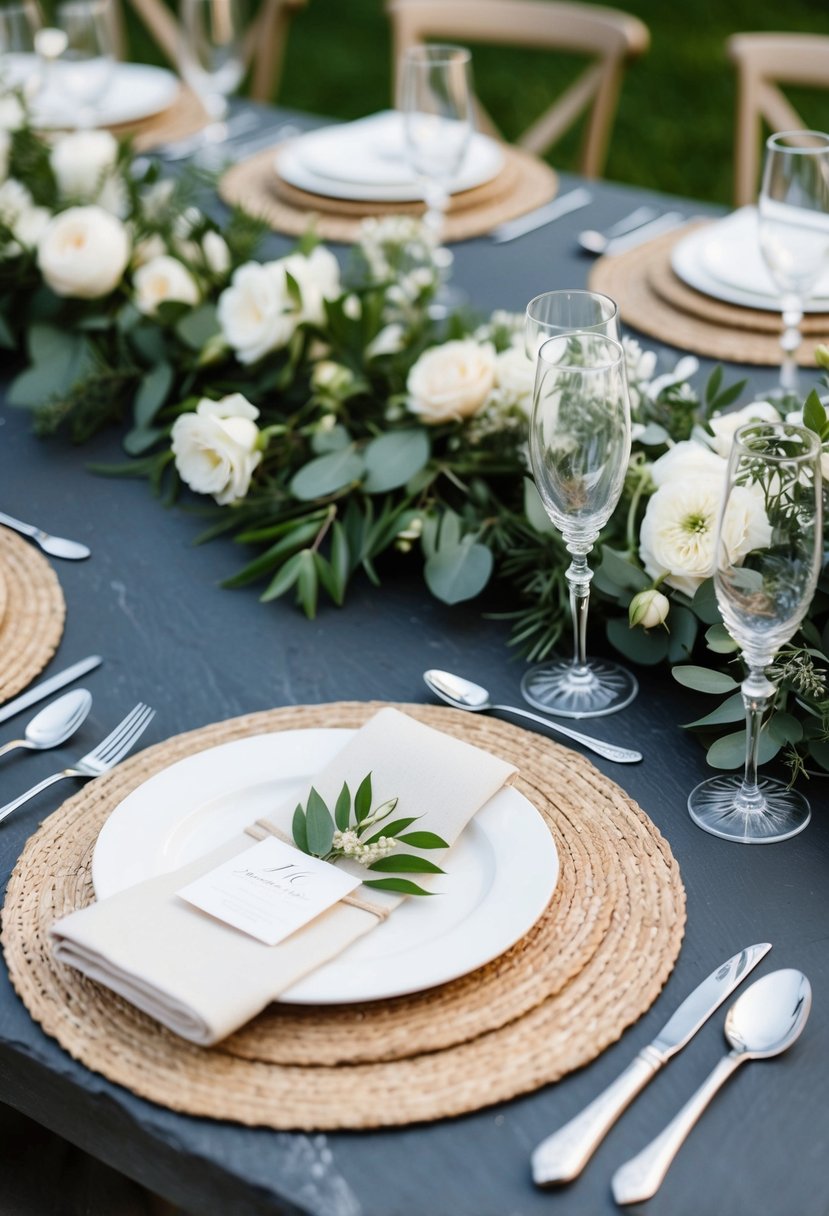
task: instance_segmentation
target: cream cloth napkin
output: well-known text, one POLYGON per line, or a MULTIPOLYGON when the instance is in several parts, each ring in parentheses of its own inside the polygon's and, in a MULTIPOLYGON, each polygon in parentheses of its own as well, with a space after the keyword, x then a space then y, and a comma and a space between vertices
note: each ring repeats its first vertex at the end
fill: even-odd
MULTIPOLYGON (((143 882, 61 919, 51 928, 55 957, 119 994, 181 1036, 200 1045, 214 1044, 245 1023, 301 978, 341 953, 349 944, 376 927, 403 897, 362 887, 353 894, 361 902, 377 906, 377 912, 341 901, 276 946, 266 945, 194 908, 175 895, 176 891, 253 844, 251 837, 242 833, 208 855, 173 872, 143 882)), ((423 816, 416 827, 435 832, 452 845, 470 819, 516 772, 514 766, 478 748, 441 733, 391 708, 382 710, 359 731, 312 781, 314 786, 332 809, 344 780, 353 792, 368 772, 372 772, 373 806, 398 795, 400 801, 394 817, 423 816)), ((288 835, 296 798, 277 810, 271 821, 276 835, 288 835)), ((442 851, 429 850, 429 858, 441 864, 442 851)), ((439 885, 452 882, 451 866, 439 885)), ((261 838, 262 830, 254 824, 252 834, 261 838)))

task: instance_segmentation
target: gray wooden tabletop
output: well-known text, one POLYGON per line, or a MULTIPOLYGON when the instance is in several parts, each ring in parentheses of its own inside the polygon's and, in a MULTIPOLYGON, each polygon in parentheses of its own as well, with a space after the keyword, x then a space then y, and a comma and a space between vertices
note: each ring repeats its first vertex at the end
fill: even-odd
MULTIPOLYGON (((642 672, 640 696, 626 712, 596 724, 596 733, 645 752, 645 763, 625 770, 595 761, 639 802, 669 840, 681 867, 688 898, 688 928, 677 966, 654 1007, 611 1048, 581 1071, 527 1097, 462 1118, 387 1132, 322 1135, 277 1133, 177 1115, 138 1098, 78 1065, 33 1023, 0 967, 0 1099, 198 1216, 262 1216, 266 1213, 348 1216, 595 1216, 615 1211, 609 1190, 611 1172, 662 1128, 723 1052, 722 1013, 715 1016, 626 1113, 576 1184, 552 1194, 534 1190, 527 1165, 532 1146, 597 1094, 625 1066, 696 983, 741 946, 766 939, 775 946, 757 974, 782 966, 800 967, 815 989, 812 1018, 800 1042, 783 1058, 746 1067, 714 1103, 685 1146, 648 1211, 655 1216, 824 1216, 829 1212, 829 804, 826 781, 812 783, 813 822, 794 840, 765 848, 737 847, 696 830, 684 810, 688 790, 705 775, 703 752, 678 725, 698 715, 664 673, 642 672)), ((0 496, 3 510, 91 545, 91 561, 57 567, 68 605, 66 631, 53 669, 96 651, 106 660, 86 681, 95 698, 89 738, 106 729, 139 698, 153 704, 159 713, 144 741, 148 744, 213 721, 266 707, 344 699, 428 700, 420 675, 425 667, 443 667, 478 676, 500 700, 516 702, 522 666, 507 649, 505 625, 483 618, 477 605, 449 609, 428 597, 417 573, 389 572, 380 591, 359 582, 343 610, 326 609, 310 624, 286 603, 259 605, 256 588, 230 593, 217 584, 236 567, 237 553, 228 539, 192 548, 203 522, 181 510, 165 510, 139 481, 113 481, 88 474, 87 461, 119 459, 118 435, 110 432, 81 449, 33 438, 25 414, 0 411, 0 496)), ((650 196, 646 190, 596 183, 590 207, 509 245, 495 246, 483 238, 456 247, 456 278, 482 312, 497 307, 520 310, 540 290, 583 285, 590 263, 573 245, 578 229, 607 225, 650 196)), ((26 840, 64 795, 45 793, 0 827, 0 874, 4 883, 26 840)), ((54 754, 7 761, 0 771, 0 803, 54 769, 54 754)), ((760 390, 774 383, 774 373, 752 371, 750 384, 760 390)), ((288 245, 274 237, 274 253, 288 245)))

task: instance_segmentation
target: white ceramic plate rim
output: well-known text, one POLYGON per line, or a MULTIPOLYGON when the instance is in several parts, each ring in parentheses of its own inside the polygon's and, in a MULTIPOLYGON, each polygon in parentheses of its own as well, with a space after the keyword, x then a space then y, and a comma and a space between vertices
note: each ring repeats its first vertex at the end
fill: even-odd
MULTIPOLYGON (((115 125, 139 121, 161 113, 175 102, 180 87, 178 77, 168 69, 146 64, 116 62, 113 67, 113 75, 108 89, 95 110, 95 122, 99 125, 115 125)), ((39 121, 35 115, 35 124, 41 129, 53 129, 59 125, 53 118, 45 117, 39 121)), ((20 55, 19 60, 30 58, 34 61, 36 57, 20 55)))
MULTIPOLYGON (((465 849, 488 883, 478 902, 460 920, 446 926, 435 941, 433 919, 431 940, 395 949, 396 940, 410 941, 417 900, 406 900, 387 921, 344 954, 292 987, 279 999, 290 1004, 333 1004, 375 1000, 420 991, 465 975, 499 956, 529 931, 549 903, 558 877, 559 863, 554 840, 536 808, 518 791, 506 787, 481 809, 455 850, 465 849), (492 873, 485 873, 493 857, 492 873)), ((170 765, 135 789, 115 808, 102 829, 93 853, 92 876, 97 899, 103 899, 135 883, 172 869, 234 834, 248 820, 265 810, 246 811, 245 798, 261 797, 268 783, 279 782, 279 800, 291 801, 310 775, 329 760, 353 734, 352 730, 320 728, 251 736, 214 747, 170 765), (195 851, 186 849, 186 833, 201 815, 214 835, 195 851), (233 799, 235 823, 224 824, 223 803, 233 799), (209 827, 210 811, 219 807, 219 825, 209 827)))
MULTIPOLYGON (((275 159, 275 171, 289 184, 310 193, 352 201, 411 202, 422 200, 422 189, 416 182, 396 184, 359 183, 320 176, 303 163, 300 150, 295 146, 302 135, 278 152, 275 159)), ((487 148, 487 156, 468 158, 468 168, 464 167, 450 187, 450 194, 456 194, 480 186, 494 179, 503 166, 503 156, 497 142, 484 135, 478 134, 472 136, 478 146, 487 148)))
MULTIPOLYGON (((674 245, 671 256, 672 268, 679 278, 696 290, 713 298, 740 306, 774 313, 779 310, 779 297, 765 296, 727 284, 712 275, 705 265, 705 247, 712 237, 711 229, 707 226, 689 234, 674 245)), ((823 313, 829 311, 829 297, 817 297, 809 301, 804 308, 805 313, 823 313)))

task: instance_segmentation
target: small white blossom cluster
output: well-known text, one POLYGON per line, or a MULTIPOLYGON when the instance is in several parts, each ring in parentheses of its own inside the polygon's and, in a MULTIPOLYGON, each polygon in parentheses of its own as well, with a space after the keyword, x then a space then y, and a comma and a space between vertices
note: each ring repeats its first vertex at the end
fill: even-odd
POLYGON ((440 281, 440 270, 435 242, 432 235, 420 219, 407 216, 390 216, 363 220, 358 248, 373 282, 390 284, 386 294, 388 320, 408 316, 413 306, 421 303, 433 293, 440 281))
POLYGON ((356 861, 362 865, 367 866, 390 855, 399 843, 396 838, 381 836, 371 844, 361 844, 355 830, 350 829, 345 831, 335 831, 332 843, 334 849, 341 851, 343 855, 356 861))

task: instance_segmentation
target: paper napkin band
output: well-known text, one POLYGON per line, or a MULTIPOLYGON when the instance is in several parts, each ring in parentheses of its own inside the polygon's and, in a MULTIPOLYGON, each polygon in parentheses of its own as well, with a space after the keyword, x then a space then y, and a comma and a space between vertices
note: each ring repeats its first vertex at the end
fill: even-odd
MULTIPOLYGON (((242 832, 219 848, 179 870, 154 877, 60 919, 51 930, 56 958, 119 994, 176 1033, 199 1045, 212 1045, 233 1032, 312 971, 341 955, 347 947, 382 923, 375 906, 391 911, 404 897, 390 891, 373 892, 368 907, 339 902, 276 945, 267 945, 191 907, 176 892, 250 847, 250 835, 242 832)), ((364 725, 314 778, 313 785, 327 805, 334 805, 344 780, 353 791, 370 771, 375 798, 380 803, 398 795, 405 800, 407 817, 424 818, 427 826, 453 845, 470 819, 516 772, 515 767, 483 750, 428 727, 388 707, 364 725)), ((289 825, 296 798, 274 812, 274 826, 289 825)), ((438 862, 445 850, 431 854, 438 862)))

